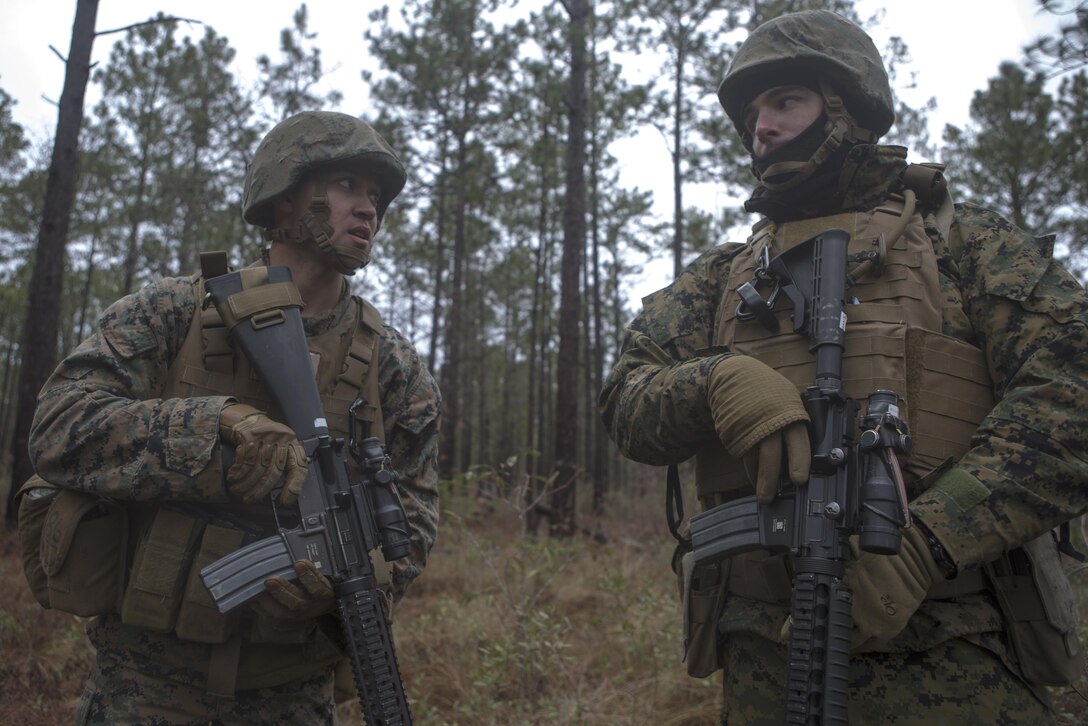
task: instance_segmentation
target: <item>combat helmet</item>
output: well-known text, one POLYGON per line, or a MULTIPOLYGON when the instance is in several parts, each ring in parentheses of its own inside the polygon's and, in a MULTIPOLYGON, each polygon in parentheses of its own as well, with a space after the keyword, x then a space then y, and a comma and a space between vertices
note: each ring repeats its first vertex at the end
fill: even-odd
POLYGON ((368 262, 368 257, 353 249, 332 246, 329 242, 328 210, 324 187, 316 190, 309 210, 294 230, 275 229, 274 202, 312 171, 329 166, 359 166, 375 176, 382 189, 376 212, 379 227, 389 204, 402 190, 406 182, 405 168, 388 143, 365 121, 345 113, 322 111, 305 111, 287 118, 271 129, 261 142, 248 168, 244 187, 243 216, 248 223, 265 228, 266 239, 303 242, 313 239, 324 252, 333 256, 340 271, 348 275, 368 262))
MULTIPOLYGON (((752 32, 737 51, 718 89, 718 99, 750 152, 753 139, 744 122, 744 109, 748 103, 765 90, 798 77, 814 78, 825 103, 827 141, 815 160, 817 164, 842 142, 873 143, 890 129, 895 119, 894 104, 887 74, 880 54, 872 40, 861 28, 836 13, 824 10, 812 10, 783 15, 763 23, 752 32)), ((762 177, 774 176, 765 172, 762 177)))

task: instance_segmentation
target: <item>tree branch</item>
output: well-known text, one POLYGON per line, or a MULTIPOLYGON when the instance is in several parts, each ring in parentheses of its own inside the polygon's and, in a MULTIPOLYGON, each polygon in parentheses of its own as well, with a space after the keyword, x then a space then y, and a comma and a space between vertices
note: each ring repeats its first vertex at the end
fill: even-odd
POLYGON ((95 37, 121 32, 139 27, 161 23, 177 21, 204 25, 203 21, 192 19, 173 16, 156 18, 109 30, 99 31, 95 33, 95 37))

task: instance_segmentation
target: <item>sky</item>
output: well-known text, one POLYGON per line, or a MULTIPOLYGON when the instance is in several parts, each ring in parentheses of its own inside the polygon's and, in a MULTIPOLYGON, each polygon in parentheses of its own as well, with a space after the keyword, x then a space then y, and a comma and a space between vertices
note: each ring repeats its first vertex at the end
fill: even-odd
MULTIPOLYGON (((930 114, 931 138, 937 140, 945 124, 965 125, 973 91, 984 88, 1003 60, 1020 61, 1022 46, 1057 26, 1053 16, 1037 13, 1037 0, 858 0, 857 9, 863 19, 888 5, 882 23, 870 31, 881 49, 892 34, 904 38, 914 60, 901 72, 915 71, 918 89, 898 91, 909 104, 920 105, 931 96, 937 98, 937 109, 930 114)), ((67 55, 76 0, 5 0, 0 7, 0 26, 8 29, 0 49, 0 87, 17 100, 13 115, 34 139, 51 139, 56 121, 56 103, 63 85, 64 65, 49 46, 67 55)), ((101 0, 95 25, 100 33, 144 20, 158 12, 201 21, 225 35, 236 50, 235 73, 247 87, 256 79, 256 58, 264 53, 278 60, 280 30, 289 26, 301 0, 263 0, 259 3, 220 0, 101 0)), ((359 73, 369 61, 363 36, 370 8, 380 7, 380 2, 308 1, 309 29, 315 32, 327 72, 324 89, 338 88, 345 96, 339 110, 365 115, 367 92, 359 73)), ((671 169, 666 142, 656 130, 647 130, 612 148, 622 164, 621 183, 654 191, 656 214, 671 219, 671 169)), ((672 262, 650 264, 632 294, 634 300, 667 284, 672 262)), ((691 202, 709 210, 738 202, 711 186, 690 197, 691 202)), ((121 33, 96 38, 92 60, 104 63, 114 42, 122 37, 121 33)), ((201 37, 203 28, 192 24, 192 36, 201 37)), ((93 86, 88 89, 88 103, 97 100, 93 86)), ((704 102, 717 104, 711 88, 704 102)))

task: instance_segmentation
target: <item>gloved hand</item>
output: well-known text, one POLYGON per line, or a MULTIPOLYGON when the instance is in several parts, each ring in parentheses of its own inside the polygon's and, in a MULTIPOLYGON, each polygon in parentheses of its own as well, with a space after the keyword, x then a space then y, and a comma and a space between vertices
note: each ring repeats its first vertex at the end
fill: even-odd
POLYGON ((273 420, 260 411, 246 404, 231 403, 225 406, 220 413, 220 438, 235 449, 234 461, 226 473, 227 490, 246 502, 254 502, 266 497, 284 476, 284 482, 279 501, 288 507, 296 502, 307 474, 308 464, 303 448, 294 431, 289 427, 273 420))
POLYGON ((884 645, 903 630, 933 585, 944 578, 945 574, 934 560, 925 537, 917 527, 904 529, 899 555, 879 555, 859 551, 856 538, 852 538, 851 545, 857 558, 847 564, 844 580, 853 590, 853 627, 851 633, 851 650, 869 650, 884 645))
POLYGON ((764 505, 774 501, 782 472, 782 460, 785 453, 790 481, 796 486, 807 484, 811 462, 811 449, 806 424, 809 419, 795 386, 770 367, 750 356, 735 355, 722 359, 711 371, 708 382, 708 400, 718 435, 723 445, 730 454, 744 461, 751 478, 753 469, 757 500, 764 505))
POLYGON ((293 566, 298 578, 296 583, 279 576, 268 577, 265 581, 266 592, 252 600, 252 608, 262 615, 274 621, 308 621, 330 612, 334 609, 334 591, 331 581, 319 572, 315 564, 308 560, 297 560, 293 566))

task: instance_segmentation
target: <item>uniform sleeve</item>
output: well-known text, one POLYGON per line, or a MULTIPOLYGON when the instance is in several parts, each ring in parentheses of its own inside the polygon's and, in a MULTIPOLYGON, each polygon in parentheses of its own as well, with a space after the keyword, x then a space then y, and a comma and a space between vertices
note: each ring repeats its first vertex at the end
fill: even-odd
POLYGON ((228 398, 162 399, 169 367, 184 340, 196 309, 189 278, 171 278, 149 286, 114 303, 102 316, 94 333, 61 362, 40 393, 29 442, 30 455, 39 475, 53 483, 127 500, 173 499, 199 501, 226 501, 217 437, 219 412, 228 398))
POLYGON ((996 214, 967 205, 956 213, 963 246, 958 258, 965 309, 979 343, 986 355, 998 402, 979 427, 965 456, 912 503, 912 509, 943 543, 961 569, 976 567, 1088 510, 1088 301, 1081 285, 1059 266, 1039 242, 996 214))
POLYGON ((438 476, 437 471, 438 433, 441 399, 437 384, 410 342, 391 326, 385 326, 379 382, 382 393, 382 411, 387 453, 398 476, 398 486, 411 531, 409 556, 394 563, 393 576, 393 591, 395 599, 402 597, 409 583, 422 572, 436 539, 439 514, 438 476))
POLYGON ((721 280, 727 279, 729 259, 739 246, 729 245, 704 254, 683 271, 670 286, 643 299, 643 309, 628 327, 616 362, 605 383, 599 398, 599 409, 611 438, 626 457, 647 464, 662 465, 684 461, 716 437, 707 400, 707 382, 710 370, 723 356, 721 351, 711 349, 717 308, 722 295, 721 280))

